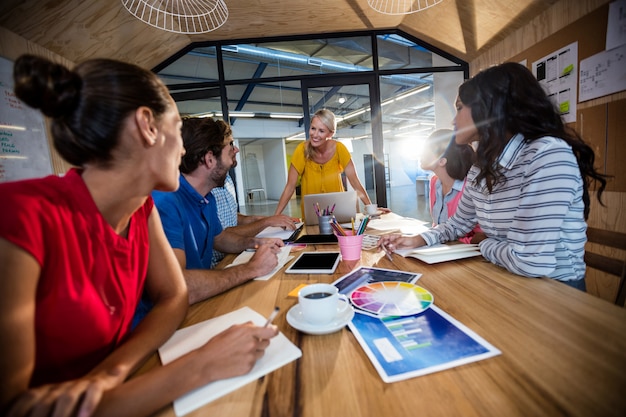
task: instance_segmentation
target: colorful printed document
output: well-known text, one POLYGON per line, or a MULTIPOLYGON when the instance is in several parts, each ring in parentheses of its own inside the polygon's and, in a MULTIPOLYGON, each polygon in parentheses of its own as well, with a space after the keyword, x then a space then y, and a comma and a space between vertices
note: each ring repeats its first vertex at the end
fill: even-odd
MULTIPOLYGON (((173 402, 175 414, 180 417, 267 374, 301 357, 302 351, 281 333, 276 336, 272 339, 262 358, 258 360, 254 367, 248 374, 223 380, 216 381, 188 393, 173 402)), ((259 326, 264 326, 266 318, 248 307, 244 307, 230 313, 178 330, 159 350, 161 361, 165 365, 201 346, 214 336, 234 324, 244 323, 250 321, 259 326)))
POLYGON ((420 278, 422 274, 418 273, 371 267, 362 266, 341 277, 331 284, 336 286, 341 294, 350 295, 351 292, 364 285, 379 282, 390 281, 399 282, 414 283, 420 278))
POLYGON ((502 353, 462 324, 433 305, 423 312, 412 316, 377 318, 357 312, 349 326, 384 382, 391 383, 443 370, 492 357, 502 353))

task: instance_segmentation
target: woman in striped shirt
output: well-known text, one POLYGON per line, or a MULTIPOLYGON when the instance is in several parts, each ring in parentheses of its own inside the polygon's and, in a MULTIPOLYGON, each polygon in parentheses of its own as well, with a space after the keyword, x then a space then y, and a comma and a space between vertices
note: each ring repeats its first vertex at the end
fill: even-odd
POLYGON ((594 169, 594 152, 575 131, 565 126, 557 109, 533 74, 525 66, 515 63, 507 63, 484 70, 460 86, 456 103, 457 113, 454 120, 456 142, 460 145, 478 141, 476 163, 469 171, 465 190, 454 216, 431 230, 414 237, 391 235, 382 238, 378 244, 390 250, 436 244, 458 239, 479 224, 484 234, 479 244, 481 253, 487 260, 516 274, 528 277, 549 277, 566 283, 584 291, 585 264, 583 258, 586 239, 586 221, 590 207, 589 185, 596 180, 599 184, 597 195, 599 201, 606 185, 605 176, 594 169))

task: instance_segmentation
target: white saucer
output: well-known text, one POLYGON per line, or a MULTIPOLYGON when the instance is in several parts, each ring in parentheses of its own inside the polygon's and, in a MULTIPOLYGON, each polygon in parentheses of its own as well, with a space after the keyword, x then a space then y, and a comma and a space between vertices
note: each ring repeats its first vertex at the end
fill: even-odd
MULTIPOLYGON (((296 304, 287 312, 287 322, 293 327, 302 332, 313 335, 321 335, 336 332, 348 324, 352 319, 354 315, 354 310, 350 304, 343 312, 339 312, 336 318, 331 322, 325 325, 317 325, 311 324, 304 320, 300 305, 296 304)), ((339 299, 337 308, 338 310, 343 307, 344 301, 340 300, 339 299)))

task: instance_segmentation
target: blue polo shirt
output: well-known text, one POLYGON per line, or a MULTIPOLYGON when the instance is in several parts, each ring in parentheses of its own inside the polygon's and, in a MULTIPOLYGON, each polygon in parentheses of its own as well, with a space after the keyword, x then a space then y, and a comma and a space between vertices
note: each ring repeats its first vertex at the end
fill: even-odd
MULTIPOLYGON (((154 191, 152 195, 161 219, 165 233, 170 245, 174 248, 183 250, 186 255, 186 269, 210 269, 213 253, 213 242, 215 237, 223 231, 218 215, 216 202, 214 196, 210 193, 202 197, 181 174, 179 189, 174 192, 164 192, 154 191)), ((154 305, 144 293, 133 318, 133 328, 140 322, 154 305)))
POLYGON ((210 193, 205 196, 200 195, 181 174, 179 189, 174 192, 164 192, 154 191, 152 195, 160 216, 167 239, 173 248, 183 250, 186 255, 186 269, 210 269, 213 252, 213 242, 215 237, 223 231, 222 226, 219 219, 215 197, 210 193))

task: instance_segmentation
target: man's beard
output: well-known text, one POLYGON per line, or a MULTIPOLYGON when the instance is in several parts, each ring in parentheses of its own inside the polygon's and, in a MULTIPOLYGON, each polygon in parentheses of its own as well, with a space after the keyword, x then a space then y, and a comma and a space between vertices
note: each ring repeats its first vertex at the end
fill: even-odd
POLYGON ((218 163, 216 170, 212 176, 212 178, 214 182, 217 187, 223 187, 225 183, 225 180, 229 171, 229 170, 224 167, 221 163, 218 163))

